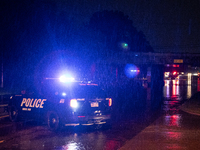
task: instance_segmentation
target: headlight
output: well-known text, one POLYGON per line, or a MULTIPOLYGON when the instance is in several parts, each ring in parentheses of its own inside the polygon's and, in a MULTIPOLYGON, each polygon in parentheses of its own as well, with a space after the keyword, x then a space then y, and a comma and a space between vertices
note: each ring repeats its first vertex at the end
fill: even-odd
POLYGON ((62 94, 62 96, 66 96, 67 95, 64 91, 62 94))
POLYGON ((77 108, 78 107, 78 103, 76 99, 71 99, 70 102, 70 106, 73 108, 77 108))

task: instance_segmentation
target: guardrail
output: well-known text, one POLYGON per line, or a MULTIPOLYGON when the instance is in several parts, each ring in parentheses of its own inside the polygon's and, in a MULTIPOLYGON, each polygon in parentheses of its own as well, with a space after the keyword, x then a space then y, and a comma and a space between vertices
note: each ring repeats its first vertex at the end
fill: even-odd
POLYGON ((0 120, 5 118, 9 117, 8 110, 8 105, 9 97, 11 96, 7 95, 1 95, 0 98, 1 96, 0 110, 0 120))
POLYGON ((8 110, 8 104, 3 104, 1 105, 0 106, 0 119, 6 118, 9 117, 8 110))

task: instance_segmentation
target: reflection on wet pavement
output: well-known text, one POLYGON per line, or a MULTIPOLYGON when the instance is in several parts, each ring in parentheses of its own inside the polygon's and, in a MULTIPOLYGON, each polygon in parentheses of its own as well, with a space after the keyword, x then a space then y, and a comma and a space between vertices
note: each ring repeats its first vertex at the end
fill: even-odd
POLYGON ((106 130, 95 130, 88 128, 77 128, 75 127, 66 129, 61 132, 55 133, 50 131, 43 125, 36 126, 35 124, 29 123, 23 123, 19 122, 15 124, 11 123, 6 123, 6 126, 0 126, 1 133, 0 138, 0 148, 22 150, 20 149, 39 150, 71 150, 75 149, 80 150, 115 150, 119 148, 123 150, 142 149, 158 150, 156 149, 196 149, 200 148, 199 140, 200 138, 200 117, 193 116, 180 111, 178 107, 184 100, 196 92, 200 86, 180 85, 175 81, 166 81, 164 88, 164 103, 162 113, 163 115, 158 118, 156 116, 153 120, 148 120, 148 113, 139 115, 133 120, 123 120, 125 121, 114 125, 112 129, 106 130))
POLYGON ((165 124, 169 126, 173 126, 180 127, 181 126, 180 122, 181 118, 181 115, 179 114, 168 115, 170 114, 166 115, 165 114, 164 120, 165 118, 165 124))
POLYGON ((133 149, 156 150, 172 150, 170 149, 180 150, 184 149, 187 150, 200 149, 200 145, 199 141, 200 137, 200 116, 197 116, 185 113, 178 109, 178 106, 188 98, 189 98, 195 93, 200 90, 200 83, 198 78, 197 84, 192 85, 190 81, 185 85, 181 85, 176 81, 165 81, 164 94, 164 98, 163 115, 137 135, 132 139, 125 144, 120 150, 129 150, 133 149))

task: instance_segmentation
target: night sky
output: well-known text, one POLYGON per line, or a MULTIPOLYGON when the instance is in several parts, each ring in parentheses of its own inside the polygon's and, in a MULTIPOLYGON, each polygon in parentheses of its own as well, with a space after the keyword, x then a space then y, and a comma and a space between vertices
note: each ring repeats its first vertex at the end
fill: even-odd
POLYGON ((72 5, 72 9, 66 10, 72 15, 73 15, 77 22, 88 22, 89 18, 95 11, 110 10, 118 10, 122 11, 126 15, 128 15, 133 22, 133 24, 138 30, 143 31, 147 39, 156 52, 180 52, 199 53, 200 51, 200 0, 155 0, 151 1, 147 0, 109 0, 101 1, 103 0, 93 1, 82 0, 80 4, 80 0, 75 0, 67 4, 67 2, 62 0, 63 4, 72 5))
MULTIPOLYGON (((0 33, 1 61, 3 57, 4 67, 4 76, 5 80, 15 77, 19 79, 19 84, 33 78, 35 71, 39 64, 43 63, 43 58, 49 56, 47 60, 51 61, 51 52, 66 50, 66 44, 70 53, 78 46, 75 42, 79 33, 75 31, 71 32, 74 28, 80 29, 84 25, 88 24, 91 17, 96 11, 111 10, 117 10, 122 12, 129 17, 138 31, 142 31, 146 37, 147 40, 153 48, 155 52, 199 53, 200 47, 200 0, 154 0, 150 2, 149 0, 67 0, 15 0, 0 0, 0 15, 1 21, 0 26, 1 28, 0 33), (66 40, 59 39, 62 35, 66 40), (67 34, 60 31, 69 31, 67 34), (22 78, 26 75, 26 79, 22 78)), ((12 81, 9 85, 14 84, 16 81, 12 81)), ((76 57, 71 54, 67 57, 76 57)), ((55 55, 59 58, 61 56, 55 55)))
POLYGON ((147 38, 150 43, 156 52, 190 52, 199 53, 200 47, 200 0, 155 0, 151 1, 147 0, 101 0, 94 1, 90 0, 73 0, 69 1, 61 0, 57 2, 58 8, 66 11, 79 23, 88 22, 93 13, 97 11, 108 10, 118 10, 122 11, 126 15, 128 15, 133 22, 133 25, 139 30, 143 31, 147 38), (67 5, 68 9, 65 9, 67 5))
MULTIPOLYGON (((43 2, 36 4, 34 0, 32 2, 32 6, 26 6, 26 4, 23 4, 27 9, 34 8, 40 13, 42 13, 37 10, 43 10, 45 5, 50 9, 52 6, 56 13, 63 12, 69 15, 72 20, 74 21, 74 25, 78 26, 88 22, 93 13, 97 11, 108 10, 117 10, 121 11, 126 15, 128 15, 133 22, 133 26, 135 26, 139 31, 143 31, 147 39, 156 52, 192 52, 199 53, 200 45, 199 43, 200 39, 200 1, 198 0, 175 0, 171 1, 167 0, 155 0, 151 1, 145 0, 97 0, 94 1, 90 0, 42 0, 43 2)), ((18 1, 16 2, 9 0, 7 2, 11 1, 9 5, 4 6, 4 4, 1 5, 3 21, 2 23, 7 23, 4 19, 8 17, 14 13, 18 13, 22 8, 17 8, 21 3, 25 3, 25 1, 18 1)), ((14 16, 15 22, 21 20, 16 20, 20 17, 18 16, 14 16)), ((2 3, 7 0, 2 0, 1 3, 2 3)), ((27 14, 19 14, 22 15, 29 15, 27 14)))

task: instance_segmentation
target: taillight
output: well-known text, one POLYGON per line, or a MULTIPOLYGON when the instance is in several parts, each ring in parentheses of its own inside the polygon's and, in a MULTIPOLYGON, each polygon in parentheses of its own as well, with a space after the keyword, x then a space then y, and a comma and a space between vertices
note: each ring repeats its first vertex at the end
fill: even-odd
POLYGON ((77 108, 78 106, 77 100, 75 99, 71 99, 70 102, 70 106, 73 108, 77 108))
POLYGON ((112 99, 110 98, 106 98, 107 101, 108 99, 108 105, 111 106, 112 106, 112 99))
POLYGON ((109 98, 109 106, 113 105, 112 104, 112 100, 113 99, 109 98))

